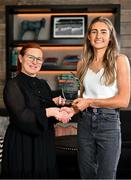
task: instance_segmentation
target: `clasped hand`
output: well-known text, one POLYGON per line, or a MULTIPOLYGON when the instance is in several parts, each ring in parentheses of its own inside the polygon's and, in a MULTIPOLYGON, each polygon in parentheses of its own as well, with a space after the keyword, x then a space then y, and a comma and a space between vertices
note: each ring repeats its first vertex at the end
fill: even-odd
POLYGON ((55 108, 55 118, 60 121, 64 123, 68 123, 71 119, 74 114, 76 113, 72 107, 64 107, 60 108, 55 108))
MULTIPOLYGON (((58 110, 55 113, 55 118, 60 121, 64 123, 68 123, 71 119, 72 116, 80 111, 82 111, 90 106, 90 105, 93 101, 93 99, 78 98, 74 100, 71 107, 64 107, 66 106, 59 108, 55 108, 58 110)), ((59 96, 59 97, 54 98, 53 101, 58 105, 64 105, 65 103, 65 99, 64 99, 59 96)))

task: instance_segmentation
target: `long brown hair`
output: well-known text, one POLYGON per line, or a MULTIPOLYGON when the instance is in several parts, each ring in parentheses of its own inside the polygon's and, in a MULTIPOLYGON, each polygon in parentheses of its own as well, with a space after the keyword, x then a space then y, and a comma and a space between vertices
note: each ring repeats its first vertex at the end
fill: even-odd
POLYGON ((109 85, 113 83, 115 79, 116 66, 116 60, 119 53, 119 47, 115 29, 112 23, 108 18, 100 16, 93 19, 89 27, 87 32, 83 49, 82 58, 80 62, 77 70, 77 74, 80 80, 81 87, 83 90, 83 80, 89 66, 92 62, 95 56, 94 54, 94 50, 88 38, 88 37, 90 34, 93 24, 95 24, 97 22, 101 22, 105 23, 108 27, 110 32, 110 41, 108 46, 105 52, 103 59, 104 72, 102 77, 104 78, 104 83, 105 85, 109 85))

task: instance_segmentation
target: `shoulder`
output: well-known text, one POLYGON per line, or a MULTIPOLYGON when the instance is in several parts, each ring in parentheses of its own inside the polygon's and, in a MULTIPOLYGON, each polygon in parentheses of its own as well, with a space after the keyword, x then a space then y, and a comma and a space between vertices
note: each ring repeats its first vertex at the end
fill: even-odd
POLYGON ((124 54, 119 54, 117 57, 117 62, 116 60, 117 66, 119 66, 125 65, 129 66, 129 58, 124 54))
POLYGON ((117 62, 125 61, 129 61, 128 57, 124 54, 119 54, 117 57, 117 62))
POLYGON ((4 90, 12 90, 20 88, 19 87, 18 79, 16 76, 15 78, 7 80, 5 83, 4 90))
POLYGON ((16 84, 17 84, 17 82, 16 78, 11 79, 7 80, 7 83, 6 81, 5 86, 12 86, 16 84))
POLYGON ((130 65, 128 57, 124 54, 119 54, 117 57, 116 65, 117 69, 117 72, 121 72, 119 73, 123 72, 127 73, 130 72, 130 65))
POLYGON ((39 79, 41 84, 41 85, 45 87, 45 86, 48 87, 49 87, 49 85, 47 81, 43 79, 39 79))
POLYGON ((40 83, 44 85, 45 84, 47 84, 46 80, 42 79, 39 79, 40 83))

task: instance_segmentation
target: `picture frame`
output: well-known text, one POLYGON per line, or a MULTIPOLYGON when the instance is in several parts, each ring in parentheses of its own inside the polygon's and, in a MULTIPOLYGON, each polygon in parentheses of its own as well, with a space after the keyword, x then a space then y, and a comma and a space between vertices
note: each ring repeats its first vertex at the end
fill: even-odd
POLYGON ((71 16, 67 15, 62 15, 64 16, 51 16, 51 37, 52 39, 57 38, 62 39, 67 38, 65 39, 72 38, 84 38, 86 33, 87 21, 87 16, 85 15, 69 15, 71 16))

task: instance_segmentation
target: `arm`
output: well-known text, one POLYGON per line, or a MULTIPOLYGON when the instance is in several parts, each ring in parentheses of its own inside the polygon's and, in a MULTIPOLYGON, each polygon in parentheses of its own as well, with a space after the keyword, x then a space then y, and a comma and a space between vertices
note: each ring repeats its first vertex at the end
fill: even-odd
POLYGON ((130 66, 128 58, 124 55, 120 55, 117 60, 117 80, 118 90, 118 94, 110 98, 100 99, 84 99, 82 98, 76 99, 73 103, 74 108, 76 105, 78 109, 81 110, 81 111, 90 106, 102 107, 113 108, 124 108, 128 107, 129 102, 130 98, 130 66))
POLYGON ((93 103, 91 104, 93 105, 101 107, 105 107, 118 108, 124 108, 128 107, 129 102, 130 98, 130 70, 130 66, 128 58, 124 55, 120 55, 117 60, 117 80, 118 90, 118 94, 115 96, 111 98, 103 99, 95 99, 93 103))
MULTIPOLYGON (((31 108, 28 106, 23 93, 20 89, 17 82, 13 80, 10 80, 6 85, 4 89, 3 95, 4 101, 8 111, 9 111, 9 115, 12 123, 20 130, 25 133, 37 135, 38 134, 43 130, 43 126, 39 123, 38 118, 34 110, 33 106, 38 106, 39 111, 41 111, 39 103, 38 103, 35 101, 32 102, 34 103, 31 108)), ((40 114, 43 114, 45 122, 47 119, 47 117, 45 115, 46 112, 45 111, 40 114)))
MULTIPOLYGON (((50 98, 49 99, 48 101, 47 99, 47 103, 45 99, 45 107, 46 115, 48 118, 51 117, 55 117, 56 120, 61 121, 64 123, 68 122, 70 119, 70 118, 67 112, 66 111, 62 111, 61 113, 60 108, 59 108, 55 106, 60 106, 64 105, 65 100, 60 96, 56 97, 53 98, 53 95, 49 85, 48 85, 46 81, 42 80, 41 81, 43 85, 42 89, 44 94, 46 90, 47 91, 46 94, 47 92, 46 96, 49 97, 46 99, 50 98)), ((53 119, 51 118, 50 120, 52 121, 53 119)))

